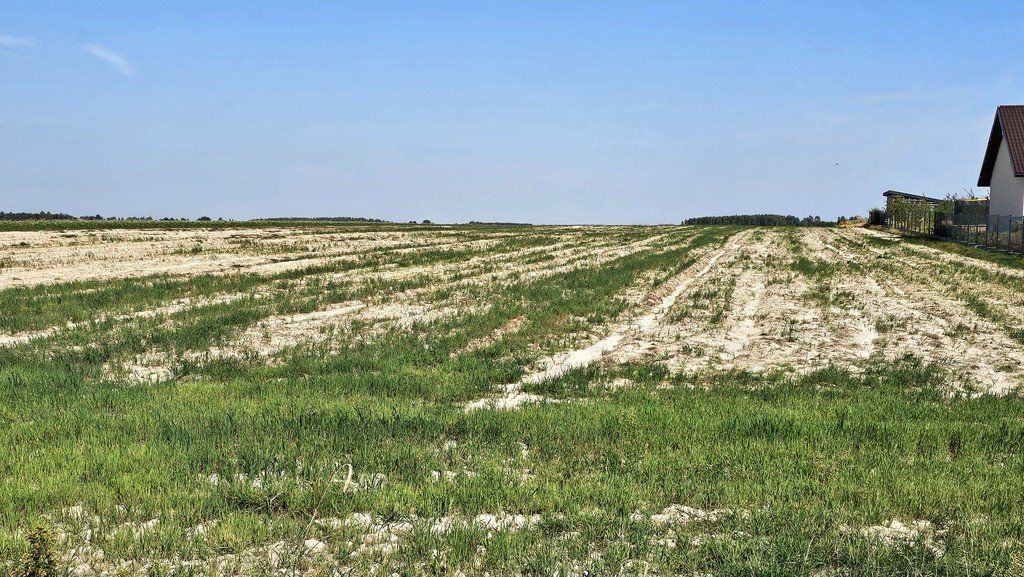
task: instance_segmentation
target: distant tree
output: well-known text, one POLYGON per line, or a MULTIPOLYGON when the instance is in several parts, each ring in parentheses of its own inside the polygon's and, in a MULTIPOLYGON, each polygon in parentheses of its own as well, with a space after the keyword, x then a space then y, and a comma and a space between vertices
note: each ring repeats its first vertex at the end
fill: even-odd
POLYGON ((421 224, 428 225, 433 224, 432 221, 428 220, 424 219, 421 224))
POLYGON ((199 221, 207 222, 212 220, 210 217, 206 216, 202 216, 198 218, 198 222, 199 221))

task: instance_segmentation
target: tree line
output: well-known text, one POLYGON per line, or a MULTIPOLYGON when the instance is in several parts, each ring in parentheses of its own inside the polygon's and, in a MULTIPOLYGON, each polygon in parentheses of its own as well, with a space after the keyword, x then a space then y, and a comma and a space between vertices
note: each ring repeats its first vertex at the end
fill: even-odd
POLYGON ((274 221, 318 221, 341 222, 360 222, 383 223, 387 223, 391 222, 382 219, 358 217, 270 217, 259 220, 274 221))
POLYGON ((63 213, 51 213, 48 211, 34 213, 20 212, 6 212, 0 211, 0 220, 73 220, 77 217, 63 213))
POLYGON ((707 216, 684 219, 681 224, 688 225, 741 225, 764 226, 834 226, 836 221, 826 221, 817 216, 809 216, 802 218, 791 215, 767 214, 753 214, 749 215, 707 216))
MULTIPOLYGON (((156 220, 152 216, 106 217, 98 214, 96 215, 76 216, 64 213, 52 213, 48 211, 32 212, 6 212, 0 211, 0 220, 5 221, 54 220, 115 221, 151 221, 156 220)), ((184 218, 177 218, 166 217, 157 219, 161 221, 188 221, 192 219, 184 218)), ((195 220, 204 221, 212 221, 210 217, 204 216, 195 220)))

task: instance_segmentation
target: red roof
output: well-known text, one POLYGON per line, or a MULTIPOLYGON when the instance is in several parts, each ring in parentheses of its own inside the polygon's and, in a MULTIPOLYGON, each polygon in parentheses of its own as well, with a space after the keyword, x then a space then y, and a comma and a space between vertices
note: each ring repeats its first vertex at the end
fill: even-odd
POLYGON ((977 186, 990 186, 993 171, 1000 144, 1004 138, 1008 148, 1014 175, 1018 177, 1024 176, 1024 105, 1001 105, 997 109, 977 186))

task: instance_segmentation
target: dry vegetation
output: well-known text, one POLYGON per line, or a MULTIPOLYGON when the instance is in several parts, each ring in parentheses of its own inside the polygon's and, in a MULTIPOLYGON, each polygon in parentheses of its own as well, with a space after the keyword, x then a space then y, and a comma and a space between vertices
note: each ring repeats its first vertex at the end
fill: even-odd
POLYGON ((59 562, 76 575, 273 573, 285 568, 310 575, 403 574, 991 574, 1007 567, 1020 547, 1024 428, 1018 393, 1024 374, 1024 265, 1000 256, 861 229, 693 227, 417 227, 315 224, 274 228, 57 230, 0 233, 0 436, 9 458, 0 471, 0 553, 10 570, 28 547, 25 537, 37 523, 54 528, 59 562))

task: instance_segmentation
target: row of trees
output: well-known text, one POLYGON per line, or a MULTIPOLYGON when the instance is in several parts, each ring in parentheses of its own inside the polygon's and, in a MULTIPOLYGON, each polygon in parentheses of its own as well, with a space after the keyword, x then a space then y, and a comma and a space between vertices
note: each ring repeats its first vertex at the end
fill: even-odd
POLYGON ((710 216, 690 218, 685 220, 681 224, 694 225, 742 225, 765 226, 834 226, 836 221, 824 221, 818 216, 809 216, 802 218, 791 215, 767 214, 755 214, 749 215, 710 216))
POLYGON ((341 222, 361 222, 384 223, 390 222, 381 219, 358 217, 272 217, 261 220, 274 221, 318 221, 341 222))
POLYGON ((0 211, 0 220, 73 220, 77 217, 62 213, 51 213, 47 211, 34 213, 18 212, 4 212, 0 211))
MULTIPOLYGON (((64 213, 52 213, 45 211, 33 213, 23 212, 4 212, 0 211, 0 220, 13 221, 48 220, 73 220, 96 221, 152 221, 156 220, 152 216, 138 217, 104 217, 98 214, 78 217, 64 213)), ((185 218, 175 218, 165 217, 158 220, 161 221, 187 221, 192 220, 185 218)), ((203 216, 195 220, 202 221, 213 221, 209 216, 203 216)))

